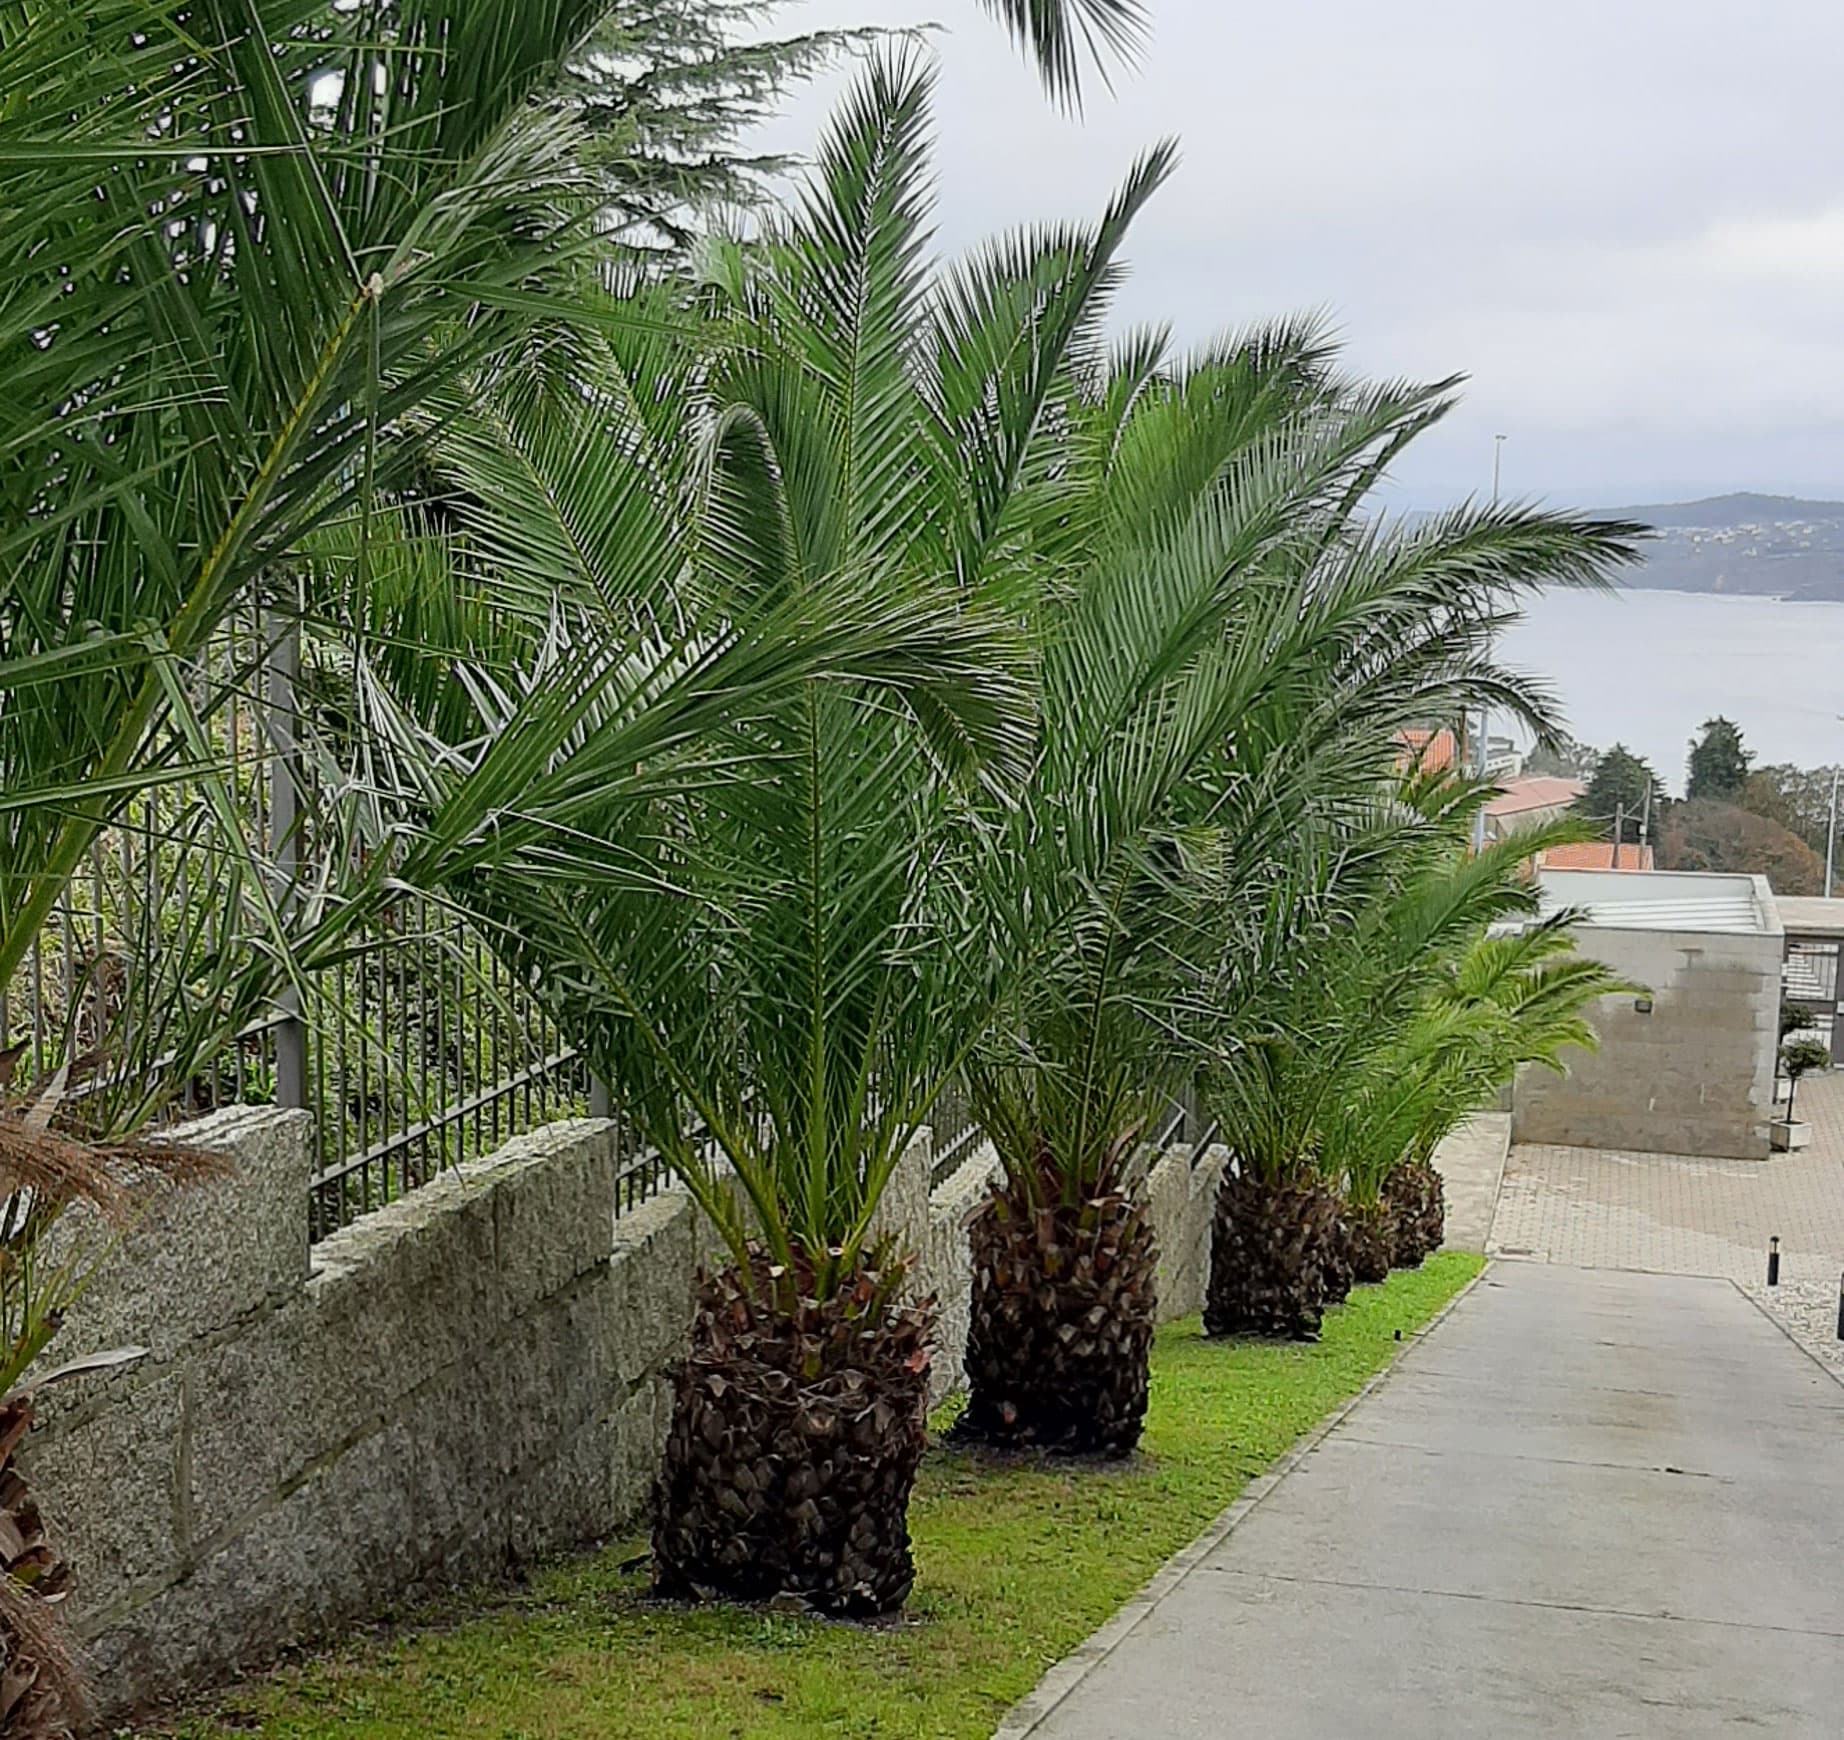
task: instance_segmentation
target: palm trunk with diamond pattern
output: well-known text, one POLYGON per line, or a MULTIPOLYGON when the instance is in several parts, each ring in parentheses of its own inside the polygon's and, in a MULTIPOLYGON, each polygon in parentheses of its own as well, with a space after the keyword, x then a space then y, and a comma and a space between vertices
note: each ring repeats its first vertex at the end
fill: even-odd
POLYGON ((1147 1406, 1150 1352, 1156 1313, 1156 1240, 1144 1204, 1130 1192, 1111 1192, 1071 1207, 1057 1204, 1055 1176, 1047 1172, 1034 1200, 1016 1185, 1000 1185, 970 1229, 974 1279, 969 1339, 965 1362, 971 1397, 956 1434, 975 1441, 1076 1455, 1126 1456, 1138 1445, 1147 1406))
POLYGON ((872 1616, 900 1609, 915 1580, 906 1513, 924 1442, 933 1304, 872 1303, 891 1288, 892 1276, 867 1269, 840 1295, 818 1300, 805 1282, 792 1288, 758 1253, 751 1286, 735 1267, 704 1280, 697 1303, 689 1356, 674 1371, 674 1409, 655 1499, 653 1558, 656 1590, 680 1598, 792 1602, 829 1615, 872 1616))

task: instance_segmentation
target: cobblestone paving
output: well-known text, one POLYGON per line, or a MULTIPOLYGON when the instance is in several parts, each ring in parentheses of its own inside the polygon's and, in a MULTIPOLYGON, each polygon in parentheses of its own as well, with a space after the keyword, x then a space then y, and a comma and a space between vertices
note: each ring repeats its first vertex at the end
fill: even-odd
POLYGON ((1810 1147, 1763 1162, 1724 1161, 1537 1145, 1517 1145, 1510 1150, 1488 1249, 1495 1255, 1586 1267, 1728 1277, 1741 1285, 1810 1349, 1844 1374, 1844 1351, 1836 1337, 1840 1273, 1844 1268, 1844 1074, 1803 1083, 1797 1109, 1813 1130, 1810 1147), (1781 1239, 1781 1286, 1765 1287, 1767 1241, 1781 1239))

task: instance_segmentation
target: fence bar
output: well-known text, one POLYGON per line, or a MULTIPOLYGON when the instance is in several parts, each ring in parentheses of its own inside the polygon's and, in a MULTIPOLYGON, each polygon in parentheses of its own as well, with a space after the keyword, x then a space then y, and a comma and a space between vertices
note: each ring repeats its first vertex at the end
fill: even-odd
MULTIPOLYGON (((297 795, 298 763, 295 686, 300 656, 299 616, 272 617, 276 630, 269 652, 267 682, 267 723, 271 746, 269 789, 269 847, 275 867, 277 905, 286 922, 293 914, 298 896, 299 837, 297 795)), ((278 1105, 301 1110, 309 1106, 306 1037, 298 987, 285 982, 280 994, 282 1017, 275 1030, 275 1088, 278 1105)))

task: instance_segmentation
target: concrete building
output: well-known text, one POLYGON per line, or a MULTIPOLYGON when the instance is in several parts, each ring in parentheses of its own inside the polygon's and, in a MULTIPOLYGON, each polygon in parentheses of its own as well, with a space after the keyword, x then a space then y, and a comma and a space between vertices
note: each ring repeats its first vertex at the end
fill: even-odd
POLYGON ((1540 870, 1543 911, 1580 913, 1574 932, 1578 947, 1646 989, 1604 999, 1594 1014, 1602 1045, 1596 1054, 1571 1053, 1566 1077, 1535 1067, 1522 1074, 1513 1095, 1514 1141, 1711 1157, 1765 1159, 1769 1155, 1784 939, 1782 922, 1766 879, 1740 874, 1540 870))

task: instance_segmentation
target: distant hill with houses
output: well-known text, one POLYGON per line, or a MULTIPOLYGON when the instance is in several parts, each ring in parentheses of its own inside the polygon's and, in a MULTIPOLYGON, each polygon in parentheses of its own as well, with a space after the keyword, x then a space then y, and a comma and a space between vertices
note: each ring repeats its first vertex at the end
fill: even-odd
POLYGON ((1639 521, 1657 528, 1657 536, 1646 543, 1643 562, 1623 576, 1626 585, 1655 589, 1844 601, 1844 502, 1742 492, 1683 503, 1651 504, 1609 511, 1611 517, 1639 521))

